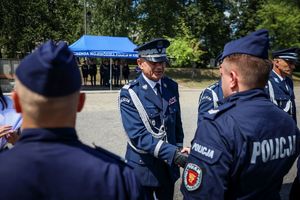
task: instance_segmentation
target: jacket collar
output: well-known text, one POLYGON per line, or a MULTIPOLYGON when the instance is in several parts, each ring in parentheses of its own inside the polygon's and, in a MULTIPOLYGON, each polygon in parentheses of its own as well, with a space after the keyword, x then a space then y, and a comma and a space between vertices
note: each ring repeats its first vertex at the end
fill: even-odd
POLYGON ((20 143, 35 141, 58 141, 56 140, 65 141, 73 141, 78 140, 78 137, 74 128, 30 128, 22 130, 21 136, 19 140, 16 144, 17 145, 20 143))
POLYGON ((248 91, 238 92, 236 93, 231 95, 224 99, 223 103, 230 102, 232 102, 240 100, 242 101, 251 99, 256 98, 268 98, 267 95, 262 88, 255 88, 257 89, 246 90, 248 91))
POLYGON ((164 76, 163 78, 159 80, 161 84, 162 94, 162 101, 158 98, 154 91, 151 87, 149 83, 147 82, 143 76, 144 75, 140 75, 137 81, 139 82, 140 86, 140 91, 143 91, 143 93, 142 93, 145 97, 147 99, 151 102, 155 104, 161 111, 162 109, 165 114, 169 105, 169 100, 174 97, 174 95, 170 89, 168 83, 167 85, 167 80, 164 76))

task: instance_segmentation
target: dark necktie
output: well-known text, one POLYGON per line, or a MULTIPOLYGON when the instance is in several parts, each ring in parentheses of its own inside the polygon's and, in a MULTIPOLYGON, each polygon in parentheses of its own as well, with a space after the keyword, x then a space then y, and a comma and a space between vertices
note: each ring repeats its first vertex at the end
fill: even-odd
POLYGON ((162 101, 162 97, 160 85, 159 83, 156 83, 155 87, 156 89, 158 98, 162 101))

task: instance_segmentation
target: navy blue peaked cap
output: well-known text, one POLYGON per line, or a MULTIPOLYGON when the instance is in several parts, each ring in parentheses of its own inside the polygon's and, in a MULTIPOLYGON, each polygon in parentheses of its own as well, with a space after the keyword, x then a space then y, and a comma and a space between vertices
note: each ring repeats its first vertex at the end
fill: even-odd
POLYGON ((157 38, 143 44, 134 49, 134 51, 138 51, 138 56, 152 62, 168 62, 167 56, 166 53, 166 48, 170 46, 170 42, 166 39, 161 38, 157 38))
POLYGON ((274 58, 278 58, 290 61, 297 63, 299 63, 299 56, 300 48, 287 48, 289 49, 284 49, 272 52, 272 57, 274 58))
POLYGON ((263 29, 253 32, 246 36, 229 42, 225 45, 222 55, 221 60, 225 59, 224 58, 233 54, 245 54, 257 57, 264 59, 268 59, 268 54, 269 42, 268 31, 264 29, 263 29))
POLYGON ((31 54, 27 56, 22 60, 20 64, 16 70, 16 75, 20 82, 24 85, 29 89, 34 92, 47 97, 55 97, 66 96, 80 90, 81 86, 81 75, 73 54, 69 49, 66 43, 62 42, 56 43, 51 40, 49 40, 38 48, 31 54))

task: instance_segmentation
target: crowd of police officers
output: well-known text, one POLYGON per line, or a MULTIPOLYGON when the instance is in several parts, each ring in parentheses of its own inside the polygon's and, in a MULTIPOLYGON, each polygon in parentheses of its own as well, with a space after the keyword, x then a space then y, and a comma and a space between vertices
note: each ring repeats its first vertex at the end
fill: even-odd
MULTIPOLYGON (((120 91, 119 102, 121 116, 124 128, 128 136, 128 143, 124 162, 118 157, 99 147, 90 147, 80 142, 75 129, 76 113, 83 109, 86 94, 79 92, 82 84, 80 72, 75 60, 66 43, 49 41, 40 46, 36 51, 24 58, 16 71, 16 88, 12 95, 16 111, 22 114, 23 120, 21 136, 12 149, 0 153, 0 199, 164 199, 173 199, 175 182, 180 176, 180 167, 183 167, 181 189, 184 199, 279 199, 283 178, 287 174, 300 153, 300 133, 297 126, 295 100, 292 81, 290 77, 295 67, 299 62, 299 48, 291 48, 272 52, 272 59, 268 59, 269 39, 267 30, 262 29, 226 44, 218 59, 221 80, 204 90, 200 95, 199 101, 197 129, 190 147, 183 147, 184 133, 182 126, 178 84, 164 75, 165 67, 170 64, 165 51, 171 43, 167 40, 160 38, 152 40, 135 48, 139 56, 137 63, 141 72, 137 78, 124 86, 120 91)), ((290 200, 299 199, 300 183, 300 169, 291 189, 290 200)), ((82 66, 94 64, 84 62, 82 66)), ((103 66, 109 63, 104 61, 103 66)))
MULTIPOLYGON (((98 70, 97 67, 95 60, 91 59, 87 59, 89 60, 83 60, 80 66, 84 85, 89 85, 88 80, 90 77, 90 86, 94 86, 98 85, 96 82, 96 78, 98 70)), ((119 60, 115 60, 112 64, 112 82, 113 86, 120 86, 121 84, 121 78, 120 80, 121 72, 122 70, 122 77, 125 81, 125 83, 128 82, 129 78, 130 70, 128 65, 126 61, 124 61, 120 62, 119 60)), ((99 66, 100 82, 99 84, 101 86, 109 87, 110 73, 110 67, 109 60, 102 60, 102 61, 99 66)))

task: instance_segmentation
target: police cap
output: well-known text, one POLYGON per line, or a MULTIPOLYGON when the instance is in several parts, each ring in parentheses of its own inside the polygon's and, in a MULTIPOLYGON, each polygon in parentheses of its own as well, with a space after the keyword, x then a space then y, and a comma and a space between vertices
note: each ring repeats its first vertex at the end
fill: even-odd
POLYGON ((282 59, 296 63, 299 63, 299 54, 300 48, 287 48, 289 49, 284 49, 272 52, 272 54, 273 60, 274 58, 278 58, 282 59))
POLYGON ((222 53, 220 53, 215 59, 215 66, 219 66, 222 62, 222 58, 221 60, 222 56, 222 53))
POLYGON ((16 75, 20 82, 30 90, 41 95, 48 97, 55 97, 66 96, 80 90, 81 84, 81 78, 79 69, 76 62, 73 53, 69 49, 65 42, 60 42, 56 43, 51 40, 49 40, 38 48, 31 54, 27 56, 22 60, 20 64, 16 70, 16 75))
POLYGON ((245 54, 257 57, 264 59, 268 59, 268 54, 269 42, 268 31, 263 29, 253 32, 246 36, 229 42, 225 45, 222 55, 221 60, 225 59, 224 58, 233 54, 245 54))
POLYGON ((148 42, 141 45, 134 49, 134 51, 138 51, 138 56, 152 62, 168 62, 167 56, 166 53, 166 48, 170 46, 170 42, 168 40, 161 38, 157 38, 159 39, 154 39, 148 42))

